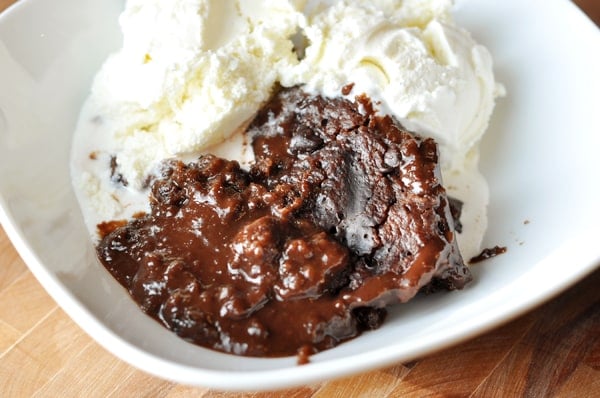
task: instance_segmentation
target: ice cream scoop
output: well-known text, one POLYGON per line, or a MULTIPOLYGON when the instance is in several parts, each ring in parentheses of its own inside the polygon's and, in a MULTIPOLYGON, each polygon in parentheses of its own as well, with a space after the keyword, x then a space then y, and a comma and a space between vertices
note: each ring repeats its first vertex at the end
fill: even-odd
POLYGON ((297 62, 289 37, 296 31, 299 15, 291 4, 285 1, 263 0, 248 2, 229 0, 218 1, 200 0, 175 0, 167 2, 156 0, 129 0, 120 18, 124 46, 107 60, 96 77, 91 96, 106 123, 111 123, 115 148, 119 153, 119 168, 131 186, 139 189, 155 164, 163 158, 190 153, 225 139, 241 124, 252 116, 269 97, 278 78, 278 70, 297 62))
POLYGON ((304 84, 307 90, 332 97, 342 95, 342 88, 347 87, 345 95, 351 98, 363 92, 372 98, 381 112, 394 115, 406 128, 435 139, 439 143, 443 170, 463 168, 464 160, 485 131, 494 106, 495 97, 502 91, 494 79, 491 56, 486 48, 476 43, 467 31, 454 24, 450 13, 451 1, 349 1, 343 0, 334 2, 310 1, 305 6, 306 19, 304 29, 307 44, 304 60, 282 75, 284 85, 304 84))

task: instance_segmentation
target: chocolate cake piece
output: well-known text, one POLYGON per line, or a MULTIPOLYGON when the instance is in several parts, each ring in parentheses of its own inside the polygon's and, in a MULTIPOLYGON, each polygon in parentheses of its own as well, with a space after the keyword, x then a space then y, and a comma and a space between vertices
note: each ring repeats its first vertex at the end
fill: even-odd
POLYGON ((279 91, 252 122, 247 132, 257 159, 249 170, 243 170, 237 162, 206 155, 189 164, 174 160, 166 161, 151 187, 151 213, 125 224, 104 223, 106 233, 96 249, 101 261, 147 313, 185 339, 213 349, 243 355, 261 356, 302 355, 330 348, 369 329, 378 328, 385 319, 387 305, 407 301, 426 288, 462 288, 471 276, 459 253, 447 198, 440 180, 435 142, 408 133, 393 118, 376 115, 366 97, 353 103, 343 99, 327 99, 306 94, 296 87, 279 91))
POLYGON ((453 221, 448 199, 441 183, 436 142, 431 139, 423 139, 407 131, 391 117, 377 115, 366 97, 358 98, 356 104, 341 98, 328 99, 307 94, 299 88, 283 89, 261 111, 248 129, 256 159, 251 173, 271 189, 288 184, 297 187, 296 206, 294 216, 309 219, 324 230, 328 231, 351 250, 356 262, 346 299, 369 306, 382 307, 391 303, 407 301, 426 285, 433 281, 427 290, 461 288, 471 280, 470 270, 465 266, 457 246, 453 221))

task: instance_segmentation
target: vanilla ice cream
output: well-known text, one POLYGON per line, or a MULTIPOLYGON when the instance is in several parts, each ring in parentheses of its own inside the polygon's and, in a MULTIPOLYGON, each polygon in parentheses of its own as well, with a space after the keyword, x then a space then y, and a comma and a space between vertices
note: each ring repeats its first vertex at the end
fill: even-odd
POLYGON ((485 47, 477 44, 467 32, 454 24, 450 12, 451 2, 447 0, 428 1, 416 0, 395 1, 343 0, 334 2, 312 0, 306 7, 306 24, 304 31, 308 44, 304 59, 283 76, 283 85, 305 84, 306 90, 332 97, 339 96, 342 88, 350 83, 354 84, 353 90, 346 95, 350 98, 365 92, 376 103, 381 112, 392 114, 408 129, 436 139, 440 148, 442 169, 463 169, 465 158, 485 131, 494 106, 494 100, 500 89, 494 79, 491 56, 485 47))
POLYGON ((148 177, 161 160, 171 157, 186 159, 206 151, 240 159, 243 146, 240 134, 234 134, 267 100, 278 83, 284 86, 302 85, 309 92, 329 97, 345 96, 351 100, 363 93, 369 96, 379 112, 393 115, 409 130, 435 139, 439 144, 442 172, 448 193, 464 202, 462 220, 464 227, 458 241, 465 258, 477 254, 486 225, 487 183, 478 170, 478 143, 487 126, 497 96, 502 94, 502 87, 494 81, 490 53, 452 20, 450 0, 253 0, 128 0, 120 19, 123 36, 123 48, 109 57, 95 78, 91 94, 83 109, 75 136, 72 162, 74 184, 88 224, 93 232, 98 221, 129 217, 137 211, 146 210, 147 200, 143 190, 148 177))
POLYGON ((239 1, 229 0, 214 1, 200 0, 129 0, 120 18, 123 35, 123 48, 108 59, 96 77, 92 89, 92 98, 105 122, 112 124, 112 135, 118 153, 119 169, 132 187, 140 189, 145 178, 158 161, 167 157, 195 152, 228 137, 241 124, 252 116, 270 95, 278 77, 277 71, 283 67, 289 67, 297 62, 289 37, 296 31, 298 14, 289 2, 274 0, 239 1))

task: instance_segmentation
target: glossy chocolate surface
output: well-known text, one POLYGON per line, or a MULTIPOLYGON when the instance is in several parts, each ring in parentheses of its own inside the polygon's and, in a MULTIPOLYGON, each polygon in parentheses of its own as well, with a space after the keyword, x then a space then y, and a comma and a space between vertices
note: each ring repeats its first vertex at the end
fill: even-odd
POLYGON ((448 200, 440 183, 435 141, 422 139, 402 129, 392 118, 376 116, 365 97, 354 103, 341 99, 327 99, 307 95, 297 88, 282 90, 261 110, 247 130, 256 159, 250 170, 242 170, 237 162, 206 155, 189 164, 167 160, 151 188, 151 213, 122 226, 118 225, 101 240, 96 252, 105 266, 130 293, 143 310, 188 341, 217 350, 251 356, 281 356, 301 353, 300 357, 335 346, 383 323, 386 306, 410 300, 421 290, 462 288, 471 276, 458 251, 448 200))

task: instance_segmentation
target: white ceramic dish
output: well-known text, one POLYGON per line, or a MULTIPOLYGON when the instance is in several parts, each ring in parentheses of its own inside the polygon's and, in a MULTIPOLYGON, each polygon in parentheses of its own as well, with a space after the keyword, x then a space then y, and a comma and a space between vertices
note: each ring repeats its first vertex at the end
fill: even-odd
POLYGON ((94 74, 107 54, 120 46, 117 16, 124 4, 123 0, 22 0, 0 16, 0 221, 22 257, 47 291, 82 328, 112 353, 143 370, 175 381, 232 390, 251 390, 282 388, 355 373, 414 358, 476 335, 550 298, 593 270, 600 262, 599 228, 600 222, 600 111, 600 31, 568 1, 520 1, 466 0, 456 2, 457 19, 473 33, 477 40, 487 45, 494 56, 498 79, 506 85, 509 95, 499 102, 482 150, 482 168, 491 185, 490 226, 484 245, 507 245, 508 253, 474 267, 475 282, 462 292, 432 295, 393 309, 385 326, 329 351, 314 356, 310 364, 296 367, 295 358, 273 359, 238 358, 187 344, 144 315, 96 260, 70 184, 69 167, 70 144, 79 111, 94 74))

